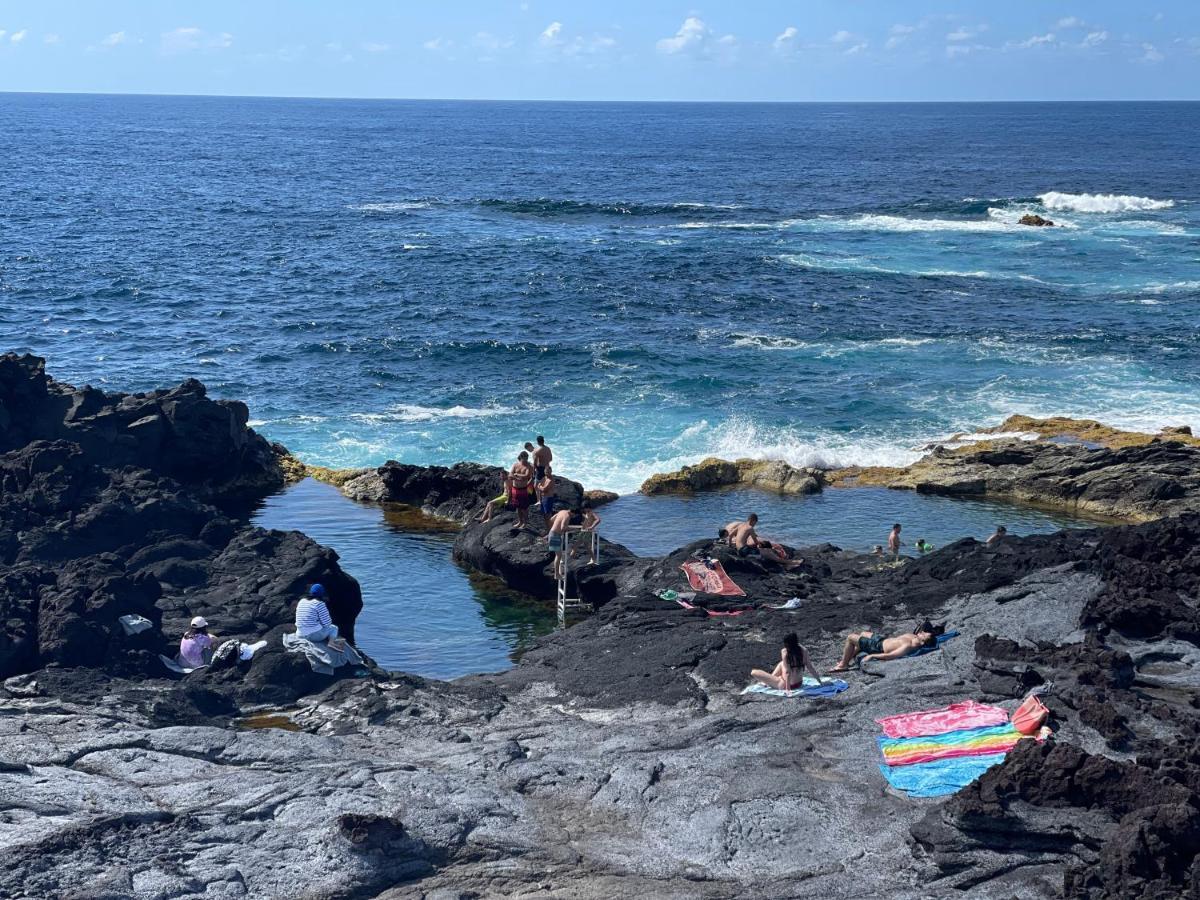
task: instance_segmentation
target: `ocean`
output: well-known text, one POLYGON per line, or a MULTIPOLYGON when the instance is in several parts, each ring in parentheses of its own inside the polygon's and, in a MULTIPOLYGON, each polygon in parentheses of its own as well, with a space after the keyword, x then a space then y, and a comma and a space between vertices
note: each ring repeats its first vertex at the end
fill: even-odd
MULTIPOLYGON (((257 429, 311 463, 340 467, 402 462, 447 464, 466 459, 506 465, 526 439, 545 434, 565 474, 590 486, 631 493, 647 476, 713 455, 785 458, 795 464, 907 464, 929 440, 997 423, 1011 413, 1082 416, 1140 430, 1200 421, 1200 103, 782 104, 488 103, 0 94, 0 329, 5 349, 42 354, 58 379, 134 391, 199 377, 215 396, 245 399, 257 429), (1054 229, 1018 225, 1026 212, 1055 220, 1054 229)), ((502 642, 506 654, 544 626, 519 622, 502 642)), ((977 524, 943 511, 946 539, 977 524)), ((829 540, 839 529, 806 519, 805 535, 829 540)), ((626 501, 631 541, 646 511, 626 501)), ((454 581, 459 600, 483 603, 474 587, 454 581)), ((683 536, 676 513, 663 533, 683 536)))

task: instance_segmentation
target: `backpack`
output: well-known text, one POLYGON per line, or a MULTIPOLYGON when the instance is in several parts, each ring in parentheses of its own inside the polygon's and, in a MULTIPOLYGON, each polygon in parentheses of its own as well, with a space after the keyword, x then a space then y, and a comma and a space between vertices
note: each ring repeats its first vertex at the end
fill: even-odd
POLYGON ((209 665, 210 670, 217 670, 234 667, 239 660, 239 641, 230 639, 223 642, 212 655, 209 665))
POLYGON ((1036 734, 1049 718, 1049 710, 1036 695, 1029 695, 1011 715, 1010 720, 1014 728, 1022 734, 1028 736, 1036 734))

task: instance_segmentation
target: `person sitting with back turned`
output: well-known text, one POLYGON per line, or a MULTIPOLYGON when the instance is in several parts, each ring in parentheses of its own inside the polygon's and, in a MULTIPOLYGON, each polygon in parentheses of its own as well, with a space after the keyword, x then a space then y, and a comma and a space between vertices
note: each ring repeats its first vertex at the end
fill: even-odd
POLYGON ((986 539, 986 546, 994 546, 1007 536, 1007 531, 1005 526, 999 525, 994 533, 986 539))
POLYGON ((208 623, 203 617, 197 616, 191 619, 190 625, 181 639, 179 649, 179 658, 187 666, 191 668, 202 668, 209 664, 214 645, 214 639, 208 632, 208 623))
POLYGON ((924 647, 937 647, 937 638, 932 632, 922 630, 914 633, 909 633, 887 638, 880 637, 869 631, 849 634, 846 639, 842 659, 830 672, 838 672, 847 671, 859 653, 864 653, 863 662, 875 659, 880 660, 888 660, 899 659, 924 647))
POLYGON ((752 512, 744 523, 738 523, 735 529, 730 532, 730 537, 738 556, 745 557, 760 554, 758 537, 755 529, 758 522, 758 515, 752 512))
POLYGON ((333 624, 325 601, 327 594, 322 584, 313 584, 310 588, 308 596, 298 601, 295 618, 296 633, 302 638, 314 643, 326 641, 332 646, 339 649, 344 645, 340 640, 337 626, 333 624))
POLYGON ((787 691, 803 689, 803 677, 805 669, 820 683, 825 683, 813 665, 806 649, 799 644, 795 633, 789 633, 784 638, 780 656, 780 661, 771 672, 760 669, 753 669, 750 676, 759 682, 775 689, 787 691))

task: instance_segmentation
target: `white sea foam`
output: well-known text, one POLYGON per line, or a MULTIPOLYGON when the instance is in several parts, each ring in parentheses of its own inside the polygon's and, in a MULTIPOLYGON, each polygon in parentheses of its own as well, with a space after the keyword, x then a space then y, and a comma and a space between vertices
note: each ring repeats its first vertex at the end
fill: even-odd
POLYGON ((353 205, 349 206, 349 210, 367 212, 396 212, 426 209, 432 205, 427 201, 400 201, 396 202, 382 202, 353 205))
POLYGON ((471 408, 458 405, 446 408, 425 406, 410 404, 399 404, 386 411, 377 413, 351 413, 350 418, 360 421, 378 424, 423 422, 444 419, 468 419, 481 418, 505 414, 509 410, 497 407, 471 408))
POLYGON ((1174 201, 1169 199, 1163 200, 1131 195, 1048 192, 1038 195, 1044 207, 1053 210, 1067 210, 1085 213, 1115 213, 1169 209, 1174 206, 1174 201))
POLYGON ((1143 293, 1162 294, 1181 292, 1191 292, 1200 291, 1200 280, 1190 280, 1167 283, 1151 283, 1146 285, 1140 289, 1143 293))
POLYGON ((425 249, 429 249, 429 245, 411 244, 403 244, 402 249, 406 251, 418 250, 425 249))
POLYGON ((911 218, 889 215, 868 215, 859 216, 839 223, 841 227, 853 230, 903 232, 949 231, 970 232, 1005 232, 1013 229, 1016 224, 993 219, 933 219, 911 218))

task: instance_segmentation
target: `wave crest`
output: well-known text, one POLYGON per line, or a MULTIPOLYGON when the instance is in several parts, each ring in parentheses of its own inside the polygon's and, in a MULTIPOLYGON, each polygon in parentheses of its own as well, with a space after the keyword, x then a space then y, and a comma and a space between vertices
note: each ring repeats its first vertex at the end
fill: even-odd
POLYGON ((1064 210, 1087 213, 1114 213, 1161 210, 1173 207, 1175 202, 1169 199, 1163 200, 1131 195, 1047 192, 1039 195, 1038 199, 1049 210, 1064 210))

